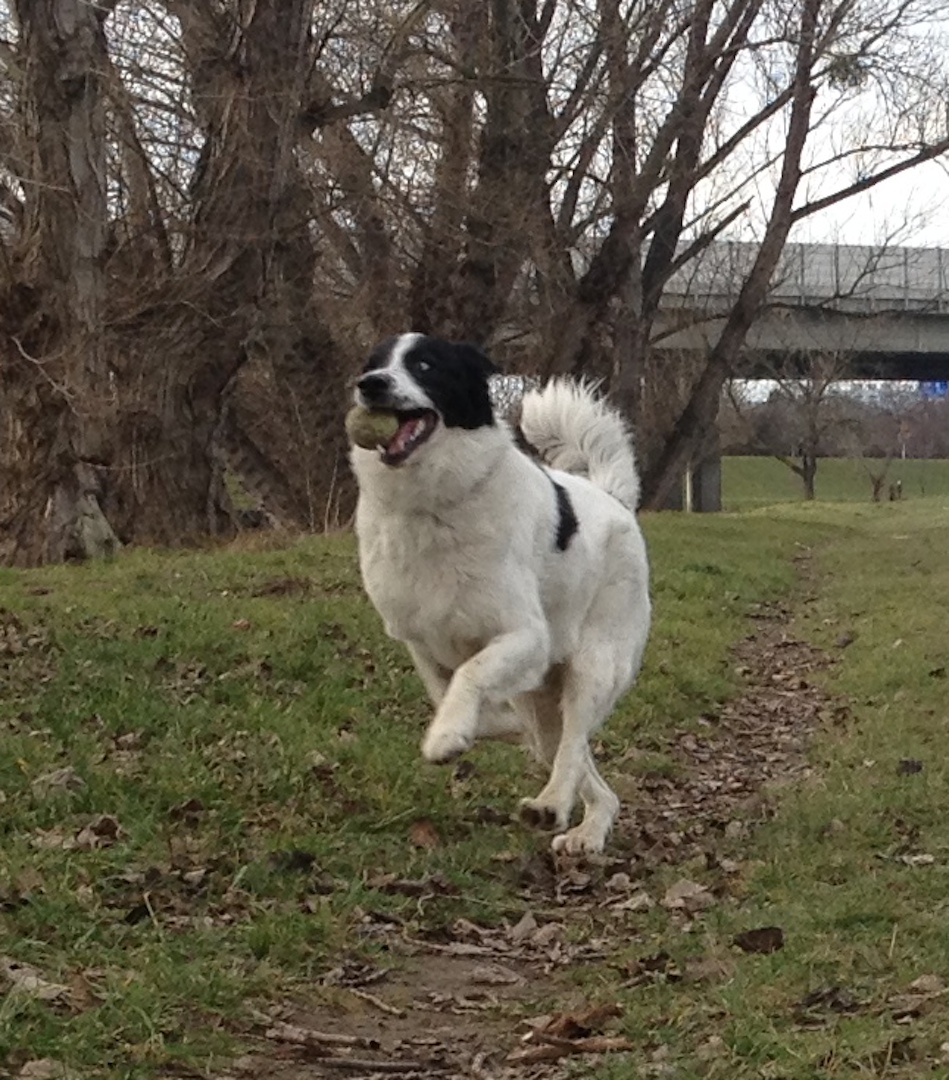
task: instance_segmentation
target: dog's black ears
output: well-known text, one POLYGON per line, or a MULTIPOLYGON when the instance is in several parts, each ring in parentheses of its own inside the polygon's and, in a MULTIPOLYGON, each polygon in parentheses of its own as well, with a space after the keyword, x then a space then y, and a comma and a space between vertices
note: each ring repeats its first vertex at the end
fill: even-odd
POLYGON ((454 345, 454 349, 459 357, 465 364, 469 365, 485 377, 500 373, 500 369, 492 361, 480 348, 470 343, 462 342, 454 345))

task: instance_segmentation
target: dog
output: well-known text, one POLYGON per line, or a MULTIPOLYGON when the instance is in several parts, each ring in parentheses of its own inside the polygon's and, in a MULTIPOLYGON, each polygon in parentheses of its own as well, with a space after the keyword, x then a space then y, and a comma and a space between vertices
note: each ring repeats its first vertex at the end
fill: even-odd
POLYGON ((397 414, 398 431, 378 449, 352 448, 350 461, 359 487, 355 522, 363 584, 390 637, 405 643, 435 709, 420 748, 428 762, 445 763, 468 750, 477 738, 512 738, 526 743, 549 769, 549 780, 536 798, 521 800, 520 817, 526 824, 554 831, 553 850, 579 856, 602 852, 619 811, 619 800, 595 767, 589 741, 638 674, 650 627, 649 568, 645 543, 635 515, 640 488, 632 444, 624 420, 585 383, 560 378, 523 395, 519 427, 533 454, 518 445, 512 425, 494 415, 490 385, 497 368, 477 347, 407 332, 376 346, 355 385, 355 401, 366 408, 397 414), (569 827, 578 795, 585 809, 581 822, 569 827))

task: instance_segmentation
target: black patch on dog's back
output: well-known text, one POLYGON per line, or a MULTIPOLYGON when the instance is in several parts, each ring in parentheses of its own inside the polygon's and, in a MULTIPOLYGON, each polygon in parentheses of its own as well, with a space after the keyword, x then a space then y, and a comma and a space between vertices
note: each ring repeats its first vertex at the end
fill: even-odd
POLYGON ((555 491, 558 514, 556 537, 556 549, 562 552, 567 550, 570 542, 578 531, 579 525, 577 517, 566 489, 555 481, 551 480, 555 491))

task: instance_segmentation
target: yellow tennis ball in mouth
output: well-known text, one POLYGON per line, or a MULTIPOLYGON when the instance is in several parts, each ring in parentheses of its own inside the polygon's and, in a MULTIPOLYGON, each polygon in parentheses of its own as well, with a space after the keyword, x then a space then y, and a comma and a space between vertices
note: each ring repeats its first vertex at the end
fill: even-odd
POLYGON ((397 416, 390 412, 376 411, 357 405, 350 409, 345 418, 345 426, 348 437, 354 445, 367 449, 373 449, 389 443, 399 429, 399 421, 397 416))

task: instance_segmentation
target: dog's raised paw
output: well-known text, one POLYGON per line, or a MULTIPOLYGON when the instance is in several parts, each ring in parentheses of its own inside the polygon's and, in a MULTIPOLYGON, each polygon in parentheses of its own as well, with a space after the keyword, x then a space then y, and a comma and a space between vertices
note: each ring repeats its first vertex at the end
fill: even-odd
POLYGON ((423 740, 421 748, 423 757, 429 762, 437 764, 447 763, 470 749, 473 741, 455 730, 435 730, 429 729, 423 740))
POLYGON ((539 803, 531 799, 523 799, 520 804, 519 815, 522 822, 529 827, 547 831, 552 831, 563 827, 564 823, 560 820, 556 809, 548 805, 539 803))

